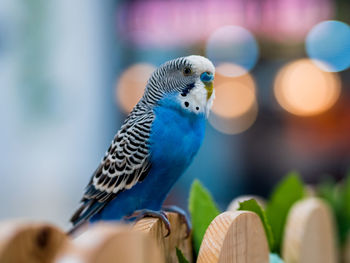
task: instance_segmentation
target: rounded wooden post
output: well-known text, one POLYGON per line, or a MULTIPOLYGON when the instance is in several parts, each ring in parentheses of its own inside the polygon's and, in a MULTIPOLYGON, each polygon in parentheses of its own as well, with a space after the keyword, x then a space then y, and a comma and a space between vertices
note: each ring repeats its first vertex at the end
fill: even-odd
POLYGON ((217 216, 211 223, 207 229, 200 248, 197 263, 269 263, 269 249, 263 226, 259 217, 255 213, 246 211, 227 211, 217 216))
POLYGON ((298 202, 292 207, 289 213, 285 229, 282 250, 282 256, 285 262, 286 263, 336 263, 337 259, 336 244, 334 226, 333 217, 329 208, 322 200, 315 198, 309 198, 298 202))
POLYGON ((163 255, 163 262, 172 263, 179 263, 176 254, 176 247, 178 247, 183 253, 186 258, 189 262, 193 262, 191 236, 186 238, 186 225, 181 221, 181 217, 175 213, 167 213, 170 222, 171 230, 171 234, 166 238, 167 231, 163 223, 159 219, 155 218, 145 218, 137 222, 134 227, 134 230, 139 231, 146 233, 156 239, 158 246, 161 250, 163 255))
POLYGON ((29 263, 48 263, 52 261, 60 249, 67 243, 70 243, 64 232, 49 224, 41 223, 27 223, 19 221, 13 221, 9 222, 0 222, 0 262, 3 263, 24 262, 29 263))
POLYGON ((350 263, 350 232, 347 236, 347 239, 342 249, 342 262, 345 263, 350 263))
POLYGON ((72 244, 67 245, 56 258, 55 263, 69 263, 73 262, 86 263, 102 263, 106 262, 123 263, 147 263, 151 262, 158 263, 163 263, 161 254, 156 245, 156 242, 146 235, 136 231, 131 231, 130 226, 102 223, 98 223, 98 224, 91 226, 88 230, 81 234, 72 241, 72 244))

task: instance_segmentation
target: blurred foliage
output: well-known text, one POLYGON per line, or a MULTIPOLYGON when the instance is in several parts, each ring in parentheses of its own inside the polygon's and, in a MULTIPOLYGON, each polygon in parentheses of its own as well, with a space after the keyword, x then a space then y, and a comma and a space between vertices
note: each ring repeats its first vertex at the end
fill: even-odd
POLYGON ((178 260, 179 263, 189 263, 189 262, 185 257, 180 249, 176 247, 176 253, 178 260))
POLYGON ((204 235, 206 230, 213 219, 220 213, 210 194, 208 190, 203 187, 201 183, 197 180, 195 180, 192 185, 190 192, 189 203, 189 209, 191 216, 192 223, 193 229, 193 236, 194 248, 197 254, 198 252, 204 235))
POLYGON ((259 216, 263 224, 267 238, 270 250, 274 249, 274 237, 272 231, 271 226, 268 221, 266 214, 262 207, 259 205, 255 199, 252 199, 239 203, 239 207, 238 210, 242 210, 254 212, 259 216))
POLYGON ((266 207, 266 212, 267 218, 271 225, 272 231, 274 236, 275 244, 274 248, 272 250, 273 252, 280 253, 283 238, 284 230, 288 213, 293 204, 304 197, 305 191, 303 184, 298 173, 294 172, 290 172, 275 188, 266 207))
MULTIPOLYGON (((283 239, 284 229, 289 211, 294 204, 306 196, 306 189, 297 172, 290 172, 274 189, 268 202, 265 211, 254 198, 240 203, 238 210, 250 211, 256 213, 260 218, 263 224, 269 245, 270 249, 273 253, 270 254, 270 263, 283 263, 283 260, 279 257, 283 239)), ((334 213, 336 218, 338 229, 338 235, 340 240, 340 244, 344 245, 350 230, 350 171, 347 177, 341 184, 337 184, 332 178, 328 178, 317 186, 317 195, 328 202, 334 213)), ((219 213, 219 211, 210 194, 201 184, 198 180, 195 180, 191 188, 189 204, 193 227, 193 238, 195 251, 198 253, 203 237, 207 228, 211 222, 219 213)), ((179 262, 187 262, 185 258, 180 256, 181 250, 177 251, 179 262)))
POLYGON ((329 178, 323 182, 318 185, 317 190, 319 196, 327 201, 332 209, 336 219, 338 230, 338 235, 340 244, 342 245, 346 242, 347 236, 350 230, 350 171, 347 177, 341 184, 337 185, 333 178, 329 178))

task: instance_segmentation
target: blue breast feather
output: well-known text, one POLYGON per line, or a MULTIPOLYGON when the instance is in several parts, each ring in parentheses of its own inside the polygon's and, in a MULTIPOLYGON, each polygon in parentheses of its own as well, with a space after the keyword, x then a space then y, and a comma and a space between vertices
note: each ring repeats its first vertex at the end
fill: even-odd
POLYGON ((136 210, 145 209, 159 210, 164 200, 174 184, 190 164, 193 158, 198 151, 203 140, 205 128, 205 118, 204 114, 196 114, 183 109, 180 105, 174 93, 163 98, 154 109, 155 119, 152 125, 150 139, 150 159, 152 167, 148 175, 143 182, 138 183, 130 189, 122 192, 113 200, 98 214, 92 217, 91 221, 104 220, 118 220, 136 210))

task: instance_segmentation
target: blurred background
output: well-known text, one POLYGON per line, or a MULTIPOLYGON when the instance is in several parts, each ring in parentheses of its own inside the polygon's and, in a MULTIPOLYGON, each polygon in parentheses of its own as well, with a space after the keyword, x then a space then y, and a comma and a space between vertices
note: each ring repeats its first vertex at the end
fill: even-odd
POLYGON ((341 181, 350 166, 350 2, 346 0, 168 0, 103 1, 91 0, 32 0, 0 0, 0 219, 21 217, 47 220, 68 228, 68 219, 78 204, 84 188, 126 116, 141 96, 147 80, 154 69, 167 60, 192 54, 204 55, 213 61, 217 69, 215 80, 216 98, 207 126, 204 142, 195 160, 174 188, 166 202, 186 207, 190 183, 198 177, 211 192, 222 209, 235 197, 241 194, 255 194, 267 196, 275 183, 290 170, 299 171, 307 183, 316 183, 327 175, 341 181))

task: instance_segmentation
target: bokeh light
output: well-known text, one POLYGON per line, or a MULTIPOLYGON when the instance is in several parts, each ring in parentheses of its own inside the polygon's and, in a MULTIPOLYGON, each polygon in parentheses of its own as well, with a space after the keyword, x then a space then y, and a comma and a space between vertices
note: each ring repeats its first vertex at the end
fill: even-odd
POLYGON ((210 33, 219 28, 229 25, 242 26, 265 40, 269 40, 286 44, 299 43, 303 41, 308 31, 316 24, 322 21, 330 19, 335 15, 333 0, 277 0, 257 1, 235 0, 230 1, 222 0, 190 0, 185 2, 176 0, 161 1, 157 0, 149 0, 147 1, 124 1, 118 8, 117 17, 118 37, 122 37, 132 43, 142 47, 148 46, 157 47, 186 47, 201 44, 209 37, 210 33))
MULTIPOLYGON (((256 99, 256 92, 255 83, 251 75, 247 74, 237 77, 228 77, 217 72, 215 78, 214 87, 215 85, 215 94, 216 96, 212 110, 212 113, 209 117, 209 122, 213 127, 221 132, 228 134, 236 134, 244 131, 250 127, 254 122, 256 118, 258 109, 256 99)), ((232 68, 240 68, 237 66, 233 65, 232 68)))
POLYGON ((232 135, 241 133, 245 131, 253 125, 257 117, 258 111, 258 106, 256 101, 255 101, 251 108, 243 115, 237 117, 229 118, 222 117, 213 113, 209 116, 209 123, 217 130, 225 134, 230 134, 232 135))
POLYGON ((242 76, 238 77, 229 77, 223 76, 219 73, 217 73, 215 79, 215 102, 213 106, 212 111, 216 114, 220 116, 229 118, 234 117, 240 116, 244 114, 251 108, 254 103, 256 97, 255 84, 253 79, 250 74, 246 74, 242 76))
POLYGON ((212 60, 215 65, 217 65, 220 63, 232 63, 239 66, 239 70, 233 71, 230 76, 239 76, 251 70, 255 65, 257 61, 259 53, 258 46, 256 41, 254 37, 249 31, 242 27, 238 26, 225 26, 216 30, 209 38, 207 42, 206 49, 206 54, 208 58, 212 60))
POLYGON ((155 69, 155 66, 145 63, 139 63, 141 64, 136 64, 130 67, 123 72, 117 83, 116 88, 116 98, 117 102, 125 113, 129 113, 132 109, 135 106, 142 96, 148 80, 151 75, 155 69))
POLYGON ((306 39, 306 50, 309 57, 314 60, 318 66, 322 69, 326 71, 336 72, 341 71, 347 69, 350 65, 350 27, 346 24, 342 22, 338 21, 325 21, 318 24, 312 28, 308 35, 306 39))
POLYGON ((217 65, 215 71, 216 69, 216 72, 221 74, 222 75, 227 77, 231 77, 240 76, 246 74, 247 70, 240 66, 236 64, 223 62, 217 65))
POLYGON ((274 86, 274 90, 277 101, 287 111, 296 115, 305 116, 317 115, 329 109, 337 100, 340 94, 341 83, 337 73, 325 72, 320 69, 309 59, 300 59, 284 66, 277 75, 274 86))

